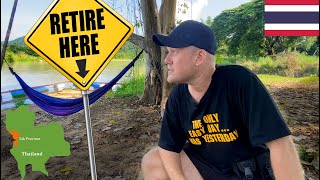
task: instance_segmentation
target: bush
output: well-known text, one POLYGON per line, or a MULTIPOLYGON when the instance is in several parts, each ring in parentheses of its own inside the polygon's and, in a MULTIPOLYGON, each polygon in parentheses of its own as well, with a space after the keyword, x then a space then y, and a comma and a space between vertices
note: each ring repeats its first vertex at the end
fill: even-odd
POLYGON ((257 63, 253 61, 242 61, 244 62, 240 62, 240 64, 248 68, 256 74, 258 74, 260 68, 260 64, 257 63))
POLYGON ((15 62, 25 62, 36 61, 40 59, 40 57, 38 56, 34 56, 28 55, 28 54, 24 52, 19 52, 15 53, 11 52, 13 51, 7 50, 5 55, 5 59, 8 63, 15 62))
POLYGON ((14 55, 11 51, 7 51, 5 55, 5 58, 4 59, 9 63, 15 62, 14 61, 14 55))

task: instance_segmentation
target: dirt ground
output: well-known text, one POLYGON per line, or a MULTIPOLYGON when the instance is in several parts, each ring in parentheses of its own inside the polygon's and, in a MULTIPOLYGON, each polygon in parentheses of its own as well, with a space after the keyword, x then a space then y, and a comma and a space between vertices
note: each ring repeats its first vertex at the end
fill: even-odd
MULTIPOLYGON (((105 180, 130 180, 141 179, 140 162, 144 153, 156 144, 158 138, 160 126, 160 107, 139 102, 138 97, 124 98, 109 98, 104 97, 99 100, 90 107, 92 124, 94 148, 97 173, 97 178, 105 180)), ((293 136, 294 141, 298 148, 302 147, 310 153, 319 154, 319 84, 291 84, 281 83, 267 86, 279 107, 288 124, 293 136)), ((66 117, 59 117, 46 113, 37 107, 32 105, 29 110, 36 113, 36 125, 40 123, 48 123, 52 121, 60 122, 64 129, 65 133, 65 138, 71 145, 71 155, 68 157, 51 157, 45 165, 49 173, 49 177, 39 172, 35 172, 31 171, 31 165, 28 165, 25 180, 34 180, 47 179, 51 180, 64 179, 72 179, 87 180, 91 179, 84 112, 82 111, 66 117)), ((1 111, 1 180, 13 180, 20 179, 20 174, 17 168, 17 163, 9 151, 12 146, 12 138, 5 128, 4 120, 6 111, 1 111)), ((308 177, 315 179, 319 179, 319 171, 315 167, 316 161, 310 162, 303 161, 302 163, 308 177)), ((68 91, 52 94, 63 98, 80 96, 80 92, 68 91)))

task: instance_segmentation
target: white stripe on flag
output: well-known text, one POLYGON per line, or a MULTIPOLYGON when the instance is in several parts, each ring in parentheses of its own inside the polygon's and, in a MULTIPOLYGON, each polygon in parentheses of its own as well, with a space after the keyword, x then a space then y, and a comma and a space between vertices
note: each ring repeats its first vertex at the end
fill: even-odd
POLYGON ((265 30, 319 30, 319 24, 265 24, 265 30))
POLYGON ((265 12, 319 12, 319 6, 317 5, 265 5, 265 12))

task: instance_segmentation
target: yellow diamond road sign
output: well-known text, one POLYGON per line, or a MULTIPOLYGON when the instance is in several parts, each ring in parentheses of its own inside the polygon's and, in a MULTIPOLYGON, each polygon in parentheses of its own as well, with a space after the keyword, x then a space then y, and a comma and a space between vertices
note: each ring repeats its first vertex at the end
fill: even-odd
POLYGON ((105 3, 101 0, 54 0, 52 3, 24 38, 25 44, 33 50, 78 87, 83 90, 87 90, 108 64, 133 32, 133 26, 105 3))

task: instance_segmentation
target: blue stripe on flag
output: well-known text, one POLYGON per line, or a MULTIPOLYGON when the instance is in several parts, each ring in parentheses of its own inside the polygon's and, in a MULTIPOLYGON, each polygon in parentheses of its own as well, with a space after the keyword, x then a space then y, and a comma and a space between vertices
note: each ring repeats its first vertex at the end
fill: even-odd
POLYGON ((265 12, 265 23, 284 23, 282 24, 289 23, 300 23, 298 24, 305 23, 315 23, 315 24, 319 23, 319 12, 265 12))

